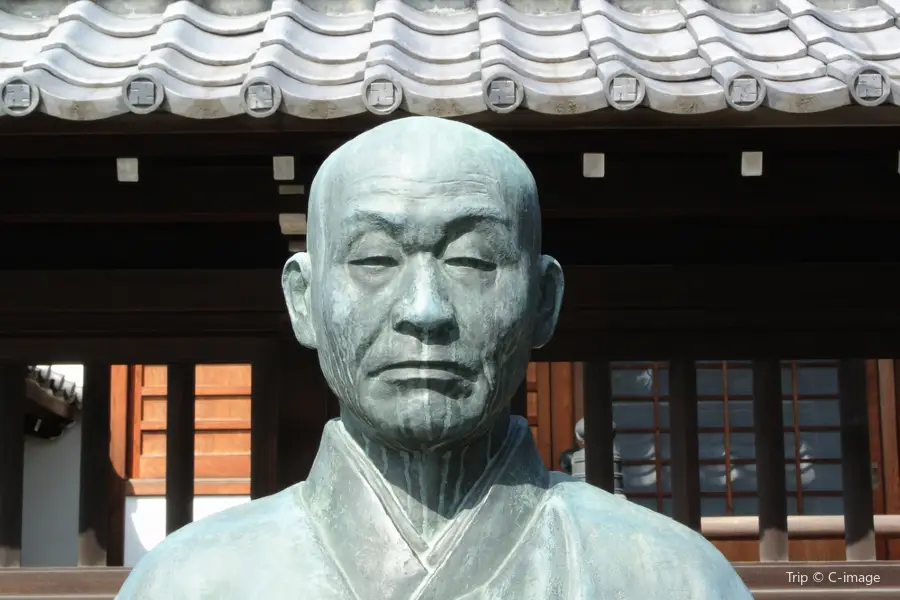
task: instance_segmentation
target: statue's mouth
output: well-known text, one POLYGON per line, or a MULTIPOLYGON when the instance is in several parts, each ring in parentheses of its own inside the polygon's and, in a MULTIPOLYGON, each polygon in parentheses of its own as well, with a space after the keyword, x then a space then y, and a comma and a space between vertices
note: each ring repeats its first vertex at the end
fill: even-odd
POLYGON ((476 370, 464 364, 452 361, 404 361, 386 365, 377 369, 370 374, 374 377, 380 377, 393 381, 438 380, 461 379, 473 380, 476 375, 476 370))

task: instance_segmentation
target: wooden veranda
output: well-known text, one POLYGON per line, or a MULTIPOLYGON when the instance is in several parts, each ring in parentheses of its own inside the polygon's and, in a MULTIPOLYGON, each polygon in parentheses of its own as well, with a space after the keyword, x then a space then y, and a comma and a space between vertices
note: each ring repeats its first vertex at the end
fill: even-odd
MULTIPOLYGON (((760 506, 758 527, 741 522, 742 536, 759 536, 761 563, 737 565, 758 598, 900 598, 900 562, 875 561, 878 538, 898 534, 893 521, 876 520, 873 509, 864 359, 900 357, 900 252, 894 242, 900 210, 878 194, 858 194, 860 180, 871 191, 897 185, 897 147, 889 128, 816 128, 738 127, 707 129, 615 128, 574 117, 561 129, 558 121, 525 121, 512 114, 504 126, 492 128, 528 161, 542 191, 545 250, 563 263, 567 287, 558 335, 533 360, 583 362, 588 481, 612 490, 610 361, 652 358, 670 362, 672 492, 676 519, 706 533, 699 509, 696 361, 707 358, 753 360, 756 440, 760 506), (795 357, 839 359, 845 516, 840 528, 832 521, 789 523, 786 509, 779 360, 795 357), (846 563, 790 563, 788 537, 841 535, 846 541, 846 563), (744 149, 764 152, 763 177, 744 178, 739 172, 744 149), (583 170, 583 153, 605 153, 605 177, 588 177, 583 170), (830 572, 851 575, 838 582, 826 580, 830 572)), ((279 214, 305 214, 305 199, 295 191, 308 181, 326 153, 373 121, 368 119, 286 125, 240 122, 224 127, 179 122, 163 133, 125 119, 100 125, 53 124, 38 132, 13 123, 0 136, 0 178, 5 187, 0 219, 0 333, 0 398, 21 398, 27 364, 84 363, 82 426, 79 565, 71 569, 20 568, 23 450, 20 403, 0 403, 0 598, 111 598, 125 576, 120 549, 124 466, 111 459, 124 441, 110 435, 109 421, 117 406, 110 392, 125 363, 168 365, 166 480, 167 529, 172 532, 192 519, 194 364, 248 363, 252 365, 251 496, 266 496, 306 476, 323 425, 336 411, 313 355, 291 339, 278 282, 289 245, 279 229, 279 214), (139 182, 116 182, 115 158, 139 157, 139 182), (288 182, 273 179, 273 155, 294 157, 294 178, 288 182)))

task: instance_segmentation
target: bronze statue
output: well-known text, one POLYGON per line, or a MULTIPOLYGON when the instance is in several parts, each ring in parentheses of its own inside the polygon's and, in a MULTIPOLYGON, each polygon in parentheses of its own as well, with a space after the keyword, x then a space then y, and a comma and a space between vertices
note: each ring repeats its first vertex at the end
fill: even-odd
POLYGON ((541 225, 536 186, 528 167, 512 150, 488 134, 458 122, 416 116, 386 123, 346 143, 326 160, 312 184, 308 218, 308 252, 294 255, 283 268, 284 293, 297 341, 318 351, 322 370, 341 403, 341 418, 328 423, 309 479, 278 494, 216 514, 177 531, 141 560, 117 597, 126 600, 751 600, 751 595, 726 559, 706 539, 672 520, 560 473, 548 473, 539 456, 526 421, 509 415, 510 399, 525 376, 530 351, 548 342, 554 331, 563 295, 563 272, 554 258, 541 254, 541 225))

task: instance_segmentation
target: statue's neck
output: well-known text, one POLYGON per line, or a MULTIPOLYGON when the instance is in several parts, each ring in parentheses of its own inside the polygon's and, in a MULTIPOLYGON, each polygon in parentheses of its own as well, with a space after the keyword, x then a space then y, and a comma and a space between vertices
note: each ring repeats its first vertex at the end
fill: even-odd
POLYGON ((459 511, 468 492, 474 487, 494 456, 499 452, 509 432, 509 418, 501 418, 483 435, 468 444, 432 452, 411 452, 390 447, 364 435, 352 420, 342 415, 345 428, 367 455, 372 465, 391 484, 394 494, 413 527, 426 542, 433 539, 459 511))

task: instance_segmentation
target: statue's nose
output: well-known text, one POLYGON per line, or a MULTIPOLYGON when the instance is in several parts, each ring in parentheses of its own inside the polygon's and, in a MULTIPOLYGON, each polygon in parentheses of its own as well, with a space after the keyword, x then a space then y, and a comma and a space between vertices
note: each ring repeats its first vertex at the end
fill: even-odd
POLYGON ((443 287, 437 265, 433 261, 419 260, 408 266, 413 270, 408 275, 409 284, 405 296, 394 306, 393 325, 395 330, 406 335, 414 336, 426 344, 444 344, 452 341, 456 334, 457 326, 453 309, 443 287))

